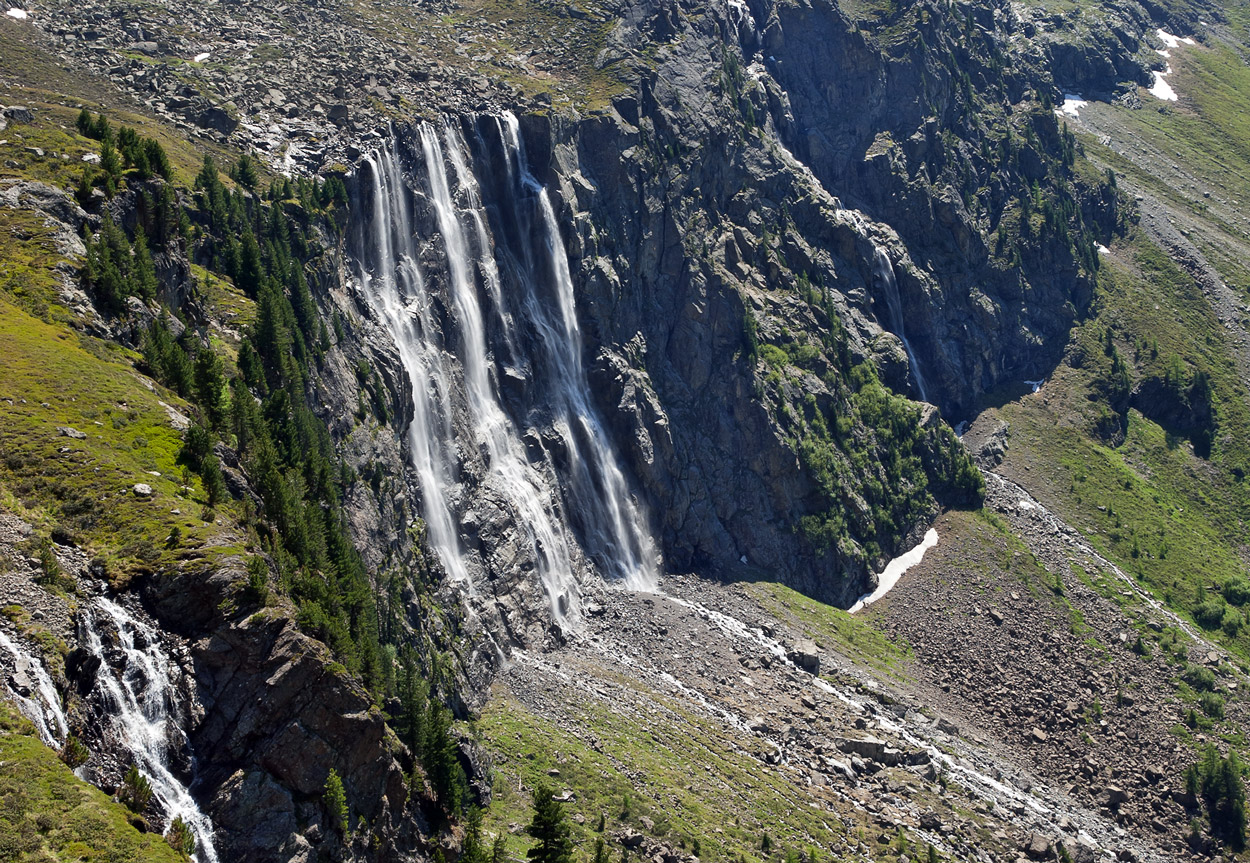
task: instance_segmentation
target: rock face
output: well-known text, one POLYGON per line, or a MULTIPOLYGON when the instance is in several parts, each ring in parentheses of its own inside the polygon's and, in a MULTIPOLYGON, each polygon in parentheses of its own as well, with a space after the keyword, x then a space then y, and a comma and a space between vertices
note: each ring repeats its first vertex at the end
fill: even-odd
MULTIPOLYGON (((602 61, 621 64, 610 97, 586 112, 552 110, 551 98, 524 101, 506 85, 439 65, 368 33, 331 4, 254 3, 226 13, 206 3, 147 17, 92 2, 50 26, 47 38, 80 63, 104 69, 156 114, 214 140, 258 149, 275 167, 344 172, 355 191, 351 231, 376 220, 363 189, 370 152, 406 147, 405 187, 428 193, 411 206, 417 261, 430 278, 430 327, 451 333, 457 315, 447 249, 416 130, 382 117, 416 103, 437 106, 464 139, 481 188, 457 182, 458 207, 481 211, 505 282, 544 242, 569 274, 589 399, 625 469, 623 501, 637 502, 669 568, 727 578, 775 578, 827 601, 847 606, 915 529, 956 496, 942 486, 955 445, 934 412, 907 414, 898 425, 920 431, 911 475, 895 477, 880 465, 891 444, 852 399, 876 375, 893 390, 927 400, 955 419, 984 392, 1007 381, 1042 377, 1091 296, 1091 243, 1116 225, 1113 195, 1071 175, 1070 143, 1048 106, 1057 85, 1107 89, 1145 77, 1138 39, 1150 16, 1129 4, 1120 23, 1097 28, 1098 50, 1029 37, 1063 31, 1063 24, 1001 4, 963 15, 948 4, 920 2, 873 37, 830 2, 690 4, 653 0, 613 4, 602 61), (522 167, 548 191, 559 242, 508 216, 522 167), (516 108, 522 149, 511 163, 498 115, 516 108), (255 25, 272 36, 281 64, 249 42, 255 25)), ((195 683, 189 742, 200 757, 196 785, 222 832, 222 859, 417 858, 430 817, 404 791, 404 753, 362 689, 332 667, 326 649, 296 629, 288 611, 247 608, 241 568, 161 572, 141 587, 151 616, 186 642, 185 677, 195 683), (342 776, 354 816, 370 826, 352 848, 338 848, 319 798, 331 766, 342 776)), ((402 566, 441 576, 437 560, 417 560, 431 517, 426 477, 414 470, 413 393, 441 382, 409 376, 396 343, 335 238, 322 238, 330 254, 311 279, 323 312, 336 311, 344 328, 307 394, 346 462, 361 477, 344 492, 352 535, 372 573, 402 566), (354 420, 351 407, 373 397, 357 370, 363 361, 392 421, 354 420)), ((470 646, 457 658, 469 701, 481 696, 506 647, 566 640, 565 606, 538 583, 544 543, 527 540, 528 519, 488 474, 492 457, 463 410, 445 421, 457 429, 450 508, 475 592, 468 599, 450 578, 437 590, 452 612, 430 637, 470 646)), ((518 341, 487 327, 492 390, 523 433, 524 460, 552 495, 542 507, 580 536, 569 558, 591 617, 601 566, 565 481, 575 463, 558 420, 535 396, 541 344, 569 334, 528 331, 518 341)), ((55 215, 68 247, 91 221, 66 195, 38 184, 3 182, 0 197, 55 215)), ((885 764, 920 764, 921 757, 867 738, 845 741, 842 751, 885 764)), ((192 280, 175 256, 156 264, 176 308, 192 280)), ((110 205, 123 225, 159 187, 129 190, 110 205)), ((246 479, 224 446, 218 452, 232 495, 251 500, 246 479)), ((812 675, 821 669, 816 645, 796 644, 789 659, 812 675)), ((93 678, 92 658, 71 654, 69 676, 82 688, 93 678)), ((415 620, 426 598, 405 587, 392 600, 415 620)), ((11 107, 6 122, 30 122, 29 114, 11 107)), ((154 314, 139 302, 134 320, 154 314)))

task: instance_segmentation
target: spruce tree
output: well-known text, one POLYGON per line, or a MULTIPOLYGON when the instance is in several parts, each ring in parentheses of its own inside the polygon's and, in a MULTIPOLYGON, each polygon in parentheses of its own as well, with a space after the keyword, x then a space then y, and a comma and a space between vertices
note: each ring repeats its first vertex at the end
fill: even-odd
POLYGON ((573 855, 573 845, 568 824, 560 803, 554 800, 551 788, 544 783, 539 783, 533 791, 534 816, 526 832, 539 843, 527 852, 527 858, 535 863, 572 863, 573 855))

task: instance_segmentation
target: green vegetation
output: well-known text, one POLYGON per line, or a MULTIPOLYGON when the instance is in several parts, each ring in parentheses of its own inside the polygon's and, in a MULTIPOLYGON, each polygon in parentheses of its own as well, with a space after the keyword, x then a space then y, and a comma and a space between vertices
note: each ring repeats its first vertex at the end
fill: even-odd
POLYGON ((1192 794, 1199 795, 1205 807, 1211 834, 1235 851, 1244 850, 1246 843, 1246 807, 1244 781, 1245 770, 1234 751, 1230 751, 1227 757, 1221 757, 1214 744, 1207 744, 1201 761, 1190 766, 1185 773, 1186 789, 1192 794))
POLYGON ((910 647, 892 642, 870 623, 845 611, 809 598, 786 586, 773 582, 760 582, 750 586, 751 591, 777 620, 791 623, 800 631, 820 644, 836 645, 838 650, 862 665, 896 675, 900 675, 902 666, 912 656, 910 647))
POLYGON ((349 809, 345 791, 341 778, 335 769, 331 768, 324 786, 323 801, 332 826, 341 834, 347 834, 349 823, 349 809))
POLYGON ((149 780, 138 768, 136 764, 132 763, 125 774, 117 792, 117 799, 133 812, 138 813, 143 813, 152 801, 153 791, 149 780))
MULTIPOLYGON (((507 832, 509 823, 528 823, 532 815, 532 797, 518 790, 554 782, 574 795, 564 807, 574 845, 589 857, 599 836, 629 827, 691 851, 698 842, 700 859, 761 862, 760 837, 767 832, 778 849, 826 847, 864 824, 831 821, 816 802, 824 799, 821 791, 796 784, 789 772, 765 766, 754 752, 759 745, 716 722, 686 713, 677 702, 623 678, 603 685, 611 690, 604 698, 582 697, 573 690, 561 690, 562 715, 572 718, 571 726, 540 716, 500 692, 493 696, 476 724, 482 740, 496 755, 496 780, 491 808, 484 813, 485 830, 501 834, 513 858, 524 858, 529 843, 507 832)), ((908 793, 925 794, 916 787, 908 793)))
POLYGON ((0 698, 0 858, 23 863, 48 860, 101 862, 118 860, 175 863, 184 859, 157 834, 142 832, 133 825, 126 809, 92 786, 78 779, 56 754, 39 740, 32 724, 20 716, 8 701, 0 698))
POLYGON ((573 846, 569 825, 559 802, 553 799, 552 789, 544 782, 540 782, 533 790, 533 817, 526 831, 537 843, 527 853, 527 858, 535 863, 573 863, 573 846))

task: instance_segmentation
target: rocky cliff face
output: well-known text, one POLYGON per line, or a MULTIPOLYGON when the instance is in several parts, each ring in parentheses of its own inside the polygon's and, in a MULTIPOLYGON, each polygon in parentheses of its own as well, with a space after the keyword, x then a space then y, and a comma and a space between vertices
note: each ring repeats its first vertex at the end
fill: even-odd
MULTIPOLYGON (((1059 37, 1064 22, 1026 16, 1013 7, 922 3, 865 21, 830 3, 685 3, 649 1, 593 10, 606 26, 592 65, 616 69, 612 86, 562 110, 520 87, 461 85, 469 57, 430 64, 347 25, 347 10, 330 3, 297 12, 301 35, 276 38, 287 65, 240 45, 235 67, 195 66, 178 78, 163 57, 219 55, 231 27, 201 8, 183 35, 102 10, 47 28, 49 41, 88 66, 126 52, 120 83, 162 116, 196 124, 214 140, 261 148, 275 166, 346 176, 354 196, 346 235, 318 237, 328 252, 309 275, 322 313, 342 326, 305 395, 355 477, 344 493, 352 537, 401 630, 443 647, 474 705, 509 649, 569 638, 579 616, 602 613, 603 576, 616 577, 590 499, 634 506, 652 564, 729 579, 774 579, 844 607, 871 585, 883 562, 920 533, 940 507, 977 499, 976 478, 947 425, 999 384, 1046 376, 1091 297, 1096 244, 1120 226, 1113 192, 1075 162, 1075 146, 1051 108, 1062 87, 1109 90, 1147 76, 1139 37, 1151 18, 1132 4, 1078 45, 1059 37), (455 159, 430 157, 426 135, 446 122, 468 162, 447 195, 471 241, 470 292, 490 310, 491 273, 503 289, 480 334, 488 395, 498 403, 511 448, 492 449, 474 405, 448 400, 444 474, 419 470, 420 397, 430 390, 470 390, 466 314, 446 215, 432 176, 455 159), (408 204, 402 211, 425 293, 400 296, 450 360, 446 377, 415 375, 368 280, 381 273, 373 227, 384 214, 370 201, 381 154, 395 152, 408 204), (546 397, 553 345, 572 343, 586 410, 569 412, 546 397), (598 440, 623 470, 619 486, 605 486, 606 469, 579 491, 575 440, 587 450, 598 440), (574 309, 564 331, 508 330, 507 318, 552 322, 560 267, 566 265, 574 309), (439 485, 455 543, 432 543, 434 486, 439 485), (303 89, 287 72, 316 55, 320 87, 303 89), (569 433, 569 418, 602 420, 602 438, 569 433), (421 99, 441 107, 433 127, 413 123, 421 99), (540 186, 550 198, 554 228, 533 215, 540 186), (389 405, 385 420, 352 408, 378 397, 389 405), (318 56, 318 38, 341 30, 334 55, 318 56), (502 481, 497 466, 510 457, 525 476, 502 481), (500 123, 507 110, 521 115, 515 142, 500 123), (518 483, 534 492, 536 510, 518 506, 518 483), (526 286, 539 286, 528 308, 511 307, 526 286), (362 79, 361 56, 380 71, 362 79), (417 582, 434 582, 434 603, 417 582)), ((292 608, 248 608, 241 563, 158 572, 137 586, 148 614, 179 642, 197 794, 221 831, 222 859, 309 859, 322 850, 351 859, 421 858, 434 811, 403 782, 410 759, 365 691, 294 625, 292 608), (354 846, 337 848, 320 798, 330 765, 342 776, 359 830, 354 846)), ((255 497, 230 450, 218 450, 237 498, 255 497)), ((68 667, 68 680, 90 692, 89 663, 68 667)), ((190 268, 170 259, 165 281, 187 284, 190 268)), ((121 220, 143 204, 135 195, 114 204, 121 220)), ((286 11, 253 6, 268 28, 286 11)))

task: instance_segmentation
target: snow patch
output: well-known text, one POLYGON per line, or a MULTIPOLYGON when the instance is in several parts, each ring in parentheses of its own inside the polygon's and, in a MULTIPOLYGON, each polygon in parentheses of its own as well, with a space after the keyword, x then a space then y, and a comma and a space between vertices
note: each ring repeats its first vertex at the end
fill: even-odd
POLYGON ((1097 247, 1098 254, 1103 255, 1110 255, 1110 249, 1104 245, 1099 244, 1097 247))
POLYGON ((193 58, 193 62, 198 63, 204 62, 206 60, 211 56, 211 52, 203 52, 198 54, 193 58))
POLYGON ((1156 71, 1152 72, 1153 80, 1153 86, 1149 88, 1148 92, 1157 98, 1164 101, 1177 101, 1178 97, 1176 93, 1165 79, 1167 75, 1171 74, 1172 70, 1170 64, 1163 73, 1156 71))
POLYGON ((1195 40, 1190 37, 1178 37, 1160 28, 1156 30, 1157 37, 1169 48, 1176 48, 1183 44, 1192 46, 1196 44, 1195 40))
POLYGON ((926 551, 936 545, 939 537, 936 529, 930 528, 918 545, 888 563, 884 571, 880 574, 877 589, 860 597, 848 611, 854 613, 882 598, 896 585, 906 571, 921 561, 926 551))
POLYGON ((1045 383, 1045 378, 1037 380, 1027 380, 1023 382, 1027 385, 1031 387, 1031 392, 1036 393, 1040 391, 1041 386, 1045 383))
POLYGON ((22 9, 13 7, 15 8, 9 8, 6 13, 7 16, 16 20, 25 20, 29 17, 27 12, 22 9))
POLYGON ((1074 118, 1078 117, 1078 111, 1089 104, 1088 100, 1084 100, 1079 94, 1065 94, 1064 95, 1062 106, 1056 110, 1056 114, 1070 116, 1074 118))

